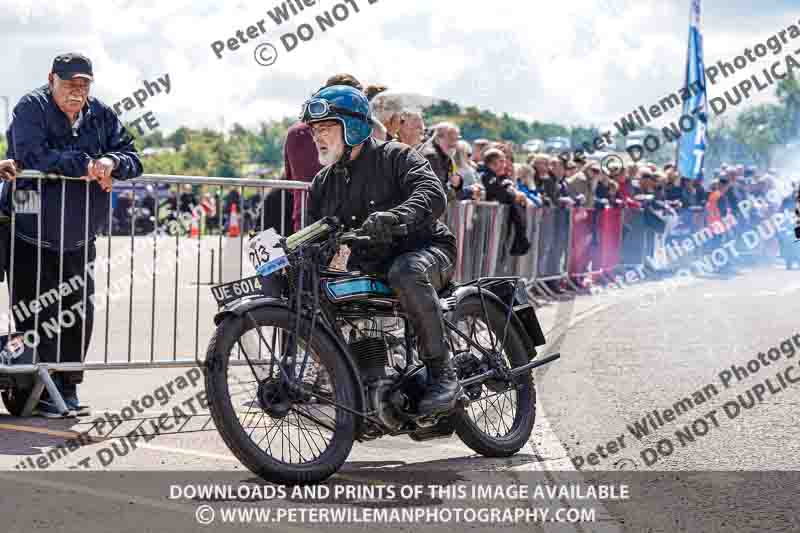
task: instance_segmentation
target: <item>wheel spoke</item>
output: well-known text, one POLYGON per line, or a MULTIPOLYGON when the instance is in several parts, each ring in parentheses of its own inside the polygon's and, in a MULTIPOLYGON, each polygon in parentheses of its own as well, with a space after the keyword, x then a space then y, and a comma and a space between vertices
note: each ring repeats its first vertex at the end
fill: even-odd
MULTIPOLYGON (((301 425, 301 422, 297 412, 293 413, 297 422, 298 427, 302 426, 301 425)), ((306 436, 305 432, 303 432, 302 434, 310 450, 311 448, 311 444, 306 436)), ((315 442, 314 447, 318 448, 316 449, 320 456, 322 454, 321 450, 317 447, 315 442)), ((315 460, 317 457, 319 456, 315 456, 315 460)), ((312 442, 313 440, 313 435, 312 437, 312 442)))
MULTIPOLYGON (((471 421, 475 429, 492 438, 502 438, 513 432, 517 418, 519 391, 524 385, 516 383, 516 379, 508 389, 496 393, 485 385, 481 387, 481 395, 476 399, 471 401, 463 412, 471 421)), ((471 311, 455 319, 454 325, 463 332, 466 338, 458 337, 461 341, 458 345, 465 344, 464 350, 482 364, 489 364, 492 369, 495 364, 488 355, 478 352, 477 345, 492 354, 492 346, 493 330, 490 319, 480 310, 471 311), (476 345, 472 346, 467 339, 476 345)), ((497 358, 499 363, 511 368, 509 349, 509 341, 505 341, 497 358)))
POLYGON ((292 442, 291 429, 291 425, 286 417, 285 419, 289 427, 286 434, 289 447, 289 462, 291 463, 293 462, 292 457, 292 449, 294 449, 298 456, 298 459, 302 459, 303 462, 307 462, 303 456, 299 448, 295 447, 293 440, 292 442))
POLYGON ((312 421, 317 426, 321 426, 327 429, 332 432, 335 432, 335 428, 333 428, 326 423, 320 420, 309 413, 299 410, 296 406, 292 406, 292 411, 296 414, 298 414, 303 417, 312 421))
POLYGON ((330 450, 339 431, 342 407, 335 405, 336 393, 327 360, 320 357, 316 347, 308 344, 305 336, 296 336, 287 329, 269 324, 259 323, 251 315, 252 327, 232 343, 228 359, 229 365, 226 374, 228 396, 235 414, 234 421, 255 446, 277 461, 297 465, 316 462, 330 450), (302 364, 306 364, 299 387, 314 396, 310 401, 297 402, 285 396, 278 381, 287 378, 301 380, 297 375, 302 364), (272 410, 281 408, 270 403, 289 401, 289 413, 278 415, 272 410), (304 361, 298 359, 297 354, 305 354, 304 361), (235 363, 237 353, 243 364, 235 363), (246 359, 249 370, 242 368, 246 359), (268 386, 274 390, 262 390, 268 386))

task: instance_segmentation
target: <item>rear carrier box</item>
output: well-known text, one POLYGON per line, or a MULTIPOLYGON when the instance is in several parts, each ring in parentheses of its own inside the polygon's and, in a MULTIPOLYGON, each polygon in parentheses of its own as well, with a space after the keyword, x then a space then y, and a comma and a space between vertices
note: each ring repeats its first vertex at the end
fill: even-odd
POLYGON ((490 291, 503 301, 507 305, 511 305, 516 315, 522 324, 534 347, 542 346, 546 344, 546 340, 535 312, 535 309, 529 298, 524 282, 521 279, 515 282, 510 280, 504 280, 493 283, 488 283, 482 286, 484 289, 490 291))

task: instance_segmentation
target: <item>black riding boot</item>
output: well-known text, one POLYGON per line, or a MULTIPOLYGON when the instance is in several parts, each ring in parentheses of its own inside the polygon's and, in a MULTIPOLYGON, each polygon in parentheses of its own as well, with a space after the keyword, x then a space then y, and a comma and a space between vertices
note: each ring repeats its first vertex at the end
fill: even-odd
POLYGON ((444 252, 433 248, 404 253, 395 259, 388 273, 388 280, 396 293, 418 338, 418 353, 428 369, 429 378, 426 390, 418 405, 418 412, 425 415, 450 408, 461 394, 456 371, 449 354, 449 346, 445 337, 441 305, 436 291, 446 285, 452 272, 452 260, 444 252))
POLYGON ((458 380, 456 368, 449 354, 445 353, 443 358, 428 359, 424 361, 428 370, 428 385, 418 404, 418 413, 422 415, 430 415, 453 408, 456 402, 463 392, 458 380))

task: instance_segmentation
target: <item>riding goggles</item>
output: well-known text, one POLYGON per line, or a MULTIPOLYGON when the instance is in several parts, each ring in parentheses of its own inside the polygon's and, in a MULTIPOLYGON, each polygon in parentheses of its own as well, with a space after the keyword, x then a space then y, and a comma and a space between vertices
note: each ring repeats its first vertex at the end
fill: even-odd
POLYGON ((368 117, 361 113, 356 112, 331 104, 325 99, 314 98, 307 101, 303 104, 302 110, 299 119, 304 122, 311 120, 316 120, 323 119, 330 116, 342 115, 356 118, 367 121, 368 117))

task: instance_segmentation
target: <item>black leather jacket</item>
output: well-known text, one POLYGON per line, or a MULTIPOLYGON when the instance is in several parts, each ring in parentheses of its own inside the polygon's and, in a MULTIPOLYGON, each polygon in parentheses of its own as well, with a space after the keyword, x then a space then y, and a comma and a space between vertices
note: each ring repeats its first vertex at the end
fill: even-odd
POLYGON ((399 142, 384 142, 370 138, 364 143, 360 155, 348 165, 348 177, 334 175, 332 166, 324 167, 314 179, 310 191, 308 214, 309 224, 326 216, 336 216, 349 227, 358 228, 371 212, 388 211, 398 216, 401 224, 407 224, 409 229, 408 237, 399 238, 390 245, 366 249, 355 247, 352 252, 349 266, 367 272, 385 274, 394 258, 402 253, 434 246, 447 253, 454 263, 457 254, 455 238, 446 225, 438 221, 446 208, 446 196, 440 180, 434 173, 428 161, 412 148, 399 142))

